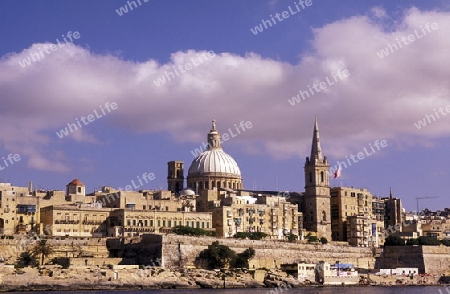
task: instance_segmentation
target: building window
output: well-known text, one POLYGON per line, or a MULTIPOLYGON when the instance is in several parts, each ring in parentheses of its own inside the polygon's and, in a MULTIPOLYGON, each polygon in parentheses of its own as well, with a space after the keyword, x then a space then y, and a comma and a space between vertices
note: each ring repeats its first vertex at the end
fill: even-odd
POLYGON ((137 220, 133 219, 133 226, 136 226, 136 221, 137 220))
POLYGON ((81 187, 78 187, 78 193, 81 193, 81 187))
POLYGON ((127 219, 127 226, 130 226, 131 224, 131 223, 130 219, 127 219))
POLYGON ((202 228, 205 228, 205 224, 206 223, 202 222, 202 228))
POLYGON ((324 173, 325 172, 321 171, 321 182, 324 182, 324 173))
POLYGON ((172 224, 170 220, 168 222, 168 227, 172 227, 172 224))
POLYGON ((153 227, 153 220, 150 220, 150 226, 153 227))
POLYGON ((166 222, 167 221, 163 220, 163 227, 166 227, 166 222))
POLYGON ((158 227, 162 226, 161 225, 161 223, 159 219, 158 221, 158 227))
POLYGON ((146 210, 146 205, 143 205, 143 210, 146 210))
POLYGON ((200 222, 197 221, 196 223, 196 227, 199 228, 200 228, 200 222))
POLYGON ((144 220, 144 226, 148 226, 148 221, 146 220, 144 220))

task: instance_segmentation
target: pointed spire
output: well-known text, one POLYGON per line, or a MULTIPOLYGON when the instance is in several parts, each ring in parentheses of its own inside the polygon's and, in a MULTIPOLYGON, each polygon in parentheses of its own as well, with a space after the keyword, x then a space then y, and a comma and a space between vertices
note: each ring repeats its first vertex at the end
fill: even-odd
POLYGON ((321 147, 320 145, 319 132, 317 116, 315 118, 315 123, 314 127, 312 144, 311 151, 310 159, 311 161, 318 160, 323 160, 321 147))

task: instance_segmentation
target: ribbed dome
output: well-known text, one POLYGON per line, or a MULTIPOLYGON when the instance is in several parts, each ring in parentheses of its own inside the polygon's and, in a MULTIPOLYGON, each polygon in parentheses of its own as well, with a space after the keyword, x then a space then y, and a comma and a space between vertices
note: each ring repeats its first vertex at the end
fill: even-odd
POLYGON ((241 177, 241 173, 239 168, 235 160, 231 156, 226 153, 220 148, 212 148, 214 149, 207 150, 194 159, 189 169, 188 174, 189 176, 193 176, 202 175, 209 173, 218 173, 229 174, 230 176, 234 176, 241 177))

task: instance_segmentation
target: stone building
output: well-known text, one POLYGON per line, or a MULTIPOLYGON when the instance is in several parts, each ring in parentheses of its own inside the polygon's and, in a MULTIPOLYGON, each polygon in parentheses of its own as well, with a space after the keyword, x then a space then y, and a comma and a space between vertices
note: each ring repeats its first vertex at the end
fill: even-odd
MULTIPOLYGON (((387 228, 391 227, 395 227, 396 224, 401 224, 403 220, 404 212, 401 202, 402 201, 398 198, 393 197, 392 192, 391 190, 390 192, 390 196, 382 199, 385 203, 385 218, 384 222, 385 222, 384 226, 387 228)), ((400 230, 401 232, 401 227, 400 230)))
POLYGON ((91 204, 76 204, 60 206, 48 206, 40 209, 41 218, 41 222, 44 228, 44 234, 54 236, 79 237, 107 237, 107 225, 106 221, 111 212, 112 209, 108 208, 102 208, 98 203, 93 203, 91 204))
POLYGON ((366 189, 359 189, 351 187, 333 187, 331 190, 331 216, 332 236, 333 240, 340 241, 347 241, 348 230, 347 221, 348 216, 363 215, 372 216, 372 194, 366 189))
POLYGON ((174 211, 152 211, 137 209, 116 209, 111 212, 107 222, 108 232, 108 237, 119 237, 124 236, 128 237, 133 236, 137 236, 150 233, 155 233, 162 234, 171 232, 172 229, 177 226, 185 226, 207 230, 213 230, 212 221, 212 212, 206 212, 174 211))
POLYGON ((306 159, 304 167, 305 189, 301 202, 301 212, 303 213, 304 227, 307 231, 317 232, 318 237, 325 237, 331 241, 331 226, 330 203, 329 167, 329 164, 326 156, 323 156, 320 143, 318 123, 316 118, 314 126, 311 153, 306 159))
POLYGON ((421 221, 421 230, 424 236, 435 237, 440 240, 445 239, 450 239, 450 219, 443 216, 429 216, 427 217, 423 217, 421 221))
POLYGON ((280 197, 265 195, 251 195, 247 192, 240 192, 238 193, 227 193, 218 206, 212 209, 213 217, 213 225, 218 236, 226 238, 231 237, 238 232, 261 232, 267 234, 269 239, 285 239, 290 233, 299 236, 299 219, 302 215, 298 211, 298 206, 287 201, 284 197, 280 197))
POLYGON ((38 227, 39 219, 39 214, 37 210, 39 199, 33 195, 29 190, 29 188, 23 187, 12 186, 11 183, 0 183, 0 234, 5 234, 9 235, 17 233, 23 233, 34 230, 38 227))
POLYGON ((384 239, 382 241, 383 243, 380 243, 379 236, 377 228, 377 221, 372 219, 372 217, 367 214, 358 214, 356 215, 348 216, 346 224, 347 226, 347 241, 351 246, 368 247, 378 247, 384 244, 384 239))
POLYGON ((175 194, 178 194, 184 187, 184 163, 181 161, 171 161, 169 162, 168 163, 168 178, 167 176, 168 184, 168 190, 175 194))

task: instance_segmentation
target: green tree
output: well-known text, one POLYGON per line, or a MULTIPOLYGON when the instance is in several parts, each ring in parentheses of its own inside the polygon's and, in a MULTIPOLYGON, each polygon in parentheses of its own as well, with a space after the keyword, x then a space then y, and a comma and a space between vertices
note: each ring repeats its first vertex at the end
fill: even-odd
POLYGON ((236 253, 227 246, 219 244, 219 242, 215 241, 204 250, 200 253, 196 260, 197 264, 208 269, 225 268, 230 266, 231 261, 233 261, 236 257, 236 253))
POLYGON ((413 245, 420 245, 419 240, 416 238, 411 238, 413 239, 409 239, 406 241, 406 245, 412 246, 413 245))
POLYGON ((307 235, 306 238, 307 238, 307 242, 310 243, 314 243, 319 241, 318 237, 313 235, 307 235))
POLYGON ((287 238, 288 242, 292 242, 291 243, 296 241, 298 238, 298 236, 292 233, 289 233, 287 236, 287 238))
POLYGON ((173 228, 172 227, 172 232, 179 235, 199 236, 214 236, 216 235, 214 231, 207 231, 203 229, 199 228, 195 228, 186 226, 177 226, 173 228))
POLYGON ((260 240, 268 236, 266 233, 260 232, 238 232, 232 237, 234 238, 245 239, 247 238, 251 240, 260 240))
POLYGON ((420 236, 418 239, 420 245, 433 246, 437 246, 441 243, 440 242, 437 238, 438 237, 426 236, 420 236))
POLYGON ((37 244, 32 248, 31 253, 34 257, 39 258, 40 256, 40 265, 43 265, 44 263, 45 258, 52 254, 53 252, 53 247, 46 242, 48 241, 44 239, 40 239, 37 244))
POLYGON ((385 239, 384 247, 385 246, 404 246, 405 244, 405 240, 398 236, 390 235, 385 239))
POLYGON ((326 237, 322 237, 321 236, 320 241, 322 244, 327 244, 328 242, 327 238, 326 237))
POLYGON ((235 258, 232 263, 232 267, 235 268, 249 268, 249 260, 253 258, 255 255, 255 251, 254 249, 250 247, 241 253, 237 254, 235 258))
POLYGON ((445 246, 450 246, 450 240, 448 239, 443 239, 445 240, 441 240, 441 244, 445 246))
POLYGON ((37 263, 36 259, 32 254, 31 252, 25 251, 27 252, 22 252, 19 256, 16 261, 15 268, 22 268, 30 266, 33 267, 37 265, 37 263))

